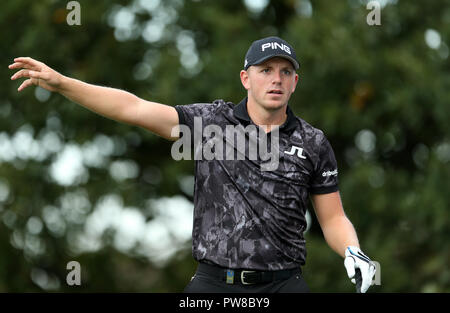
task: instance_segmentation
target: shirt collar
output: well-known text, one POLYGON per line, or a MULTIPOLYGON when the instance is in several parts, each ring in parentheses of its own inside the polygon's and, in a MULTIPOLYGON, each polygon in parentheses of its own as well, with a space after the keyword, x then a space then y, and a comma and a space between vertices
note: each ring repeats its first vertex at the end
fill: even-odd
MULTIPOLYGON (((251 121, 251 117, 250 119, 247 109, 247 102, 248 98, 246 96, 242 101, 233 108, 234 114, 235 117, 239 119, 248 123, 252 122, 251 121)), ((288 104, 286 109, 287 117, 287 118, 285 122, 280 126, 280 130, 288 132, 292 130, 296 127, 297 122, 294 114, 288 104)))

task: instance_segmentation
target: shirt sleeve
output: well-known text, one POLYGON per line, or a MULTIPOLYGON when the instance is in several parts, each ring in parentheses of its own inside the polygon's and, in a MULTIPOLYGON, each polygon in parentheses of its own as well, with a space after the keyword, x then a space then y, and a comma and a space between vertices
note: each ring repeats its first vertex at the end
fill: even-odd
POLYGON ((197 117, 201 118, 202 123, 208 124, 208 121, 212 119, 215 113, 216 105, 212 103, 194 103, 196 104, 182 105, 176 105, 175 108, 178 114, 179 118, 179 124, 188 126, 191 131, 195 130, 194 129, 194 118, 197 117))
POLYGON ((190 143, 190 147, 194 153, 201 153, 201 150, 197 152, 194 148, 202 146, 197 146, 195 141, 197 137, 202 141, 202 134, 204 127, 212 123, 217 109, 218 105, 214 103, 194 103, 196 104, 180 105, 176 105, 175 108, 177 112, 179 117, 180 132, 182 139, 185 136, 190 136, 188 142, 190 143))
POLYGON ((324 136, 319 149, 319 159, 316 166, 312 179, 310 186, 310 194, 322 194, 331 193, 339 190, 338 185, 338 174, 337 163, 335 157, 334 152, 329 142, 325 136, 324 136))

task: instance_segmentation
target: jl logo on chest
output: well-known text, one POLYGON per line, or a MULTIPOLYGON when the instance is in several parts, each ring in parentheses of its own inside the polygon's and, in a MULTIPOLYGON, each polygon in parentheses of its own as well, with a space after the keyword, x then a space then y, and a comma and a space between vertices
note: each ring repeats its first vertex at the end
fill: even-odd
POLYGON ((290 151, 284 151, 284 153, 288 155, 292 155, 296 154, 297 156, 298 157, 302 159, 306 159, 306 157, 303 153, 304 149, 293 145, 290 151))

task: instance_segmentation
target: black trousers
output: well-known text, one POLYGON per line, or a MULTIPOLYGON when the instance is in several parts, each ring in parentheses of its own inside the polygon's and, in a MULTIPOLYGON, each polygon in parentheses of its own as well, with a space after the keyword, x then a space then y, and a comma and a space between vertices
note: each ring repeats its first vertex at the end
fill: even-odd
POLYGON ((242 284, 242 283, 228 284, 223 280, 218 279, 218 277, 210 274, 203 270, 202 271, 202 266, 199 265, 195 274, 184 290, 185 293, 305 293, 309 292, 309 289, 301 274, 301 270, 286 279, 278 280, 266 283, 261 283, 246 285, 242 284))

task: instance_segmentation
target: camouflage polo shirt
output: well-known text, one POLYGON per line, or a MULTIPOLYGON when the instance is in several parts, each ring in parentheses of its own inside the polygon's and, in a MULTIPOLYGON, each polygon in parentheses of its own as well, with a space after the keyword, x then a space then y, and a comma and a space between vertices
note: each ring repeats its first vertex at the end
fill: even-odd
MULTIPOLYGON (((243 160, 220 158, 209 159, 201 158, 195 161, 193 241, 192 253, 195 260, 235 269, 274 270, 289 269, 304 265, 306 257, 305 241, 303 234, 306 228, 305 216, 310 194, 323 194, 338 191, 337 165, 332 148, 322 131, 313 127, 302 119, 295 116, 288 104, 286 122, 278 129, 279 153, 278 167, 274 170, 264 172, 260 167, 262 160, 248 158, 248 152, 243 160)), ((180 125, 186 125, 194 132, 194 118, 200 119, 202 130, 209 125, 216 125, 225 131, 226 125, 243 126, 254 125, 247 112, 247 97, 237 105, 219 99, 211 103, 201 103, 175 106, 179 116, 180 125)), ((202 143, 206 144, 209 136, 200 136, 202 143)))

